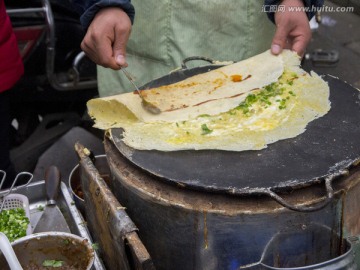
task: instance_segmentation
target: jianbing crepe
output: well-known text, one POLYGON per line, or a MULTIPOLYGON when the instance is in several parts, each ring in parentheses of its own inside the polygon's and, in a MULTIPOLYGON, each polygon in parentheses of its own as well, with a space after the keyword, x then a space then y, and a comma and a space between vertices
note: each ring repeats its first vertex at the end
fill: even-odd
POLYGON ((285 51, 279 56, 274 56, 268 51, 252 58, 192 77, 175 84, 143 91, 145 98, 160 108, 163 112, 158 115, 150 114, 142 108, 140 97, 134 93, 130 93, 104 98, 90 100, 87 104, 90 116, 95 120, 95 127, 106 129, 120 127, 124 129, 124 142, 132 148, 148 150, 153 149, 165 151, 189 149, 217 149, 237 151, 262 149, 268 144, 283 139, 294 137, 304 132, 307 124, 317 118, 322 116, 328 112, 330 108, 328 85, 315 73, 310 74, 299 68, 300 60, 295 52, 285 51))

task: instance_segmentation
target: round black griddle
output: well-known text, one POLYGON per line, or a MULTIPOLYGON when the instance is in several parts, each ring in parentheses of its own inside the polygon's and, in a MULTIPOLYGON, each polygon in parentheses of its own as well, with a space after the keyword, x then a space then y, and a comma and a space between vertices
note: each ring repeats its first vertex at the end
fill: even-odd
MULTIPOLYGON (((184 187, 213 192, 219 192, 233 194, 244 194, 259 193, 264 190, 280 191, 309 185, 320 180, 338 176, 344 170, 355 164, 360 159, 360 92, 339 79, 329 76, 324 76, 330 87, 331 110, 325 116, 311 122, 304 133, 294 138, 279 141, 270 145, 265 149, 257 151, 233 152, 229 151, 207 150, 196 151, 194 150, 169 152, 136 150, 129 147, 121 141, 122 135, 122 129, 115 129, 111 131, 114 144, 123 155, 134 164, 149 173, 171 183, 179 184, 184 187)), ((149 88, 172 83, 216 67, 207 66, 179 71, 147 84, 144 88, 149 88)))

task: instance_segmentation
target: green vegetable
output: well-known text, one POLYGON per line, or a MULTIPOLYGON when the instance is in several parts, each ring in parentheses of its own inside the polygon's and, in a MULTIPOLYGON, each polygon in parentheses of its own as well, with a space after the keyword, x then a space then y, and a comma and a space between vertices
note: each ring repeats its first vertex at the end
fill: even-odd
POLYGON ((230 110, 228 113, 231 115, 236 115, 236 110, 230 110))
POLYGON ((66 245, 70 244, 70 240, 68 239, 64 239, 64 241, 63 241, 65 245, 66 245))
POLYGON ((53 260, 44 260, 42 264, 43 266, 48 267, 52 267, 57 268, 62 266, 63 265, 63 261, 53 260))
POLYGON ((202 131, 202 135, 206 135, 211 133, 214 131, 210 129, 209 129, 206 124, 202 124, 201 127, 202 131))
POLYGON ((40 205, 36 208, 40 211, 44 211, 44 206, 40 205))
POLYGON ((293 96, 297 96, 296 95, 293 91, 289 91, 289 94, 293 96))
POLYGON ((282 99, 280 102, 279 109, 285 109, 286 107, 286 103, 287 99, 282 99))
POLYGON ((294 72, 290 75, 294 78, 297 79, 298 77, 297 73, 294 72))
POLYGON ((246 98, 245 100, 246 104, 250 105, 256 102, 257 100, 257 96, 254 94, 249 94, 246 98))
POLYGON ((99 248, 99 244, 98 243, 94 243, 93 242, 92 247, 94 250, 98 250, 99 248))
MULTIPOLYGON (((239 104, 235 109, 229 111, 229 115, 233 115, 237 112, 234 110, 241 110, 245 116, 249 116, 255 111, 252 108, 253 104, 258 103, 265 108, 269 108, 267 107, 272 104, 269 98, 279 97, 275 101, 279 103, 278 108, 282 110, 286 108, 286 100, 290 100, 291 96, 296 96, 293 91, 288 91, 289 96, 288 96, 280 100, 280 96, 284 94, 287 88, 281 87, 286 83, 290 85, 293 85, 293 80, 288 80, 284 82, 280 82, 271 84, 266 86, 257 93, 255 94, 250 94, 246 97, 244 101, 239 104)), ((293 79, 298 79, 296 73, 292 74, 293 79)))
POLYGON ((26 236, 26 232, 28 225, 30 222, 28 218, 26 217, 25 210, 22 208, 14 208, 16 209, 3 210, 0 214, 0 231, 4 233, 8 238, 10 242, 11 242, 21 237, 26 236))
POLYGON ((249 105, 245 102, 243 102, 239 104, 240 105, 235 108, 235 109, 240 110, 242 110, 243 114, 245 114, 249 113, 249 105))

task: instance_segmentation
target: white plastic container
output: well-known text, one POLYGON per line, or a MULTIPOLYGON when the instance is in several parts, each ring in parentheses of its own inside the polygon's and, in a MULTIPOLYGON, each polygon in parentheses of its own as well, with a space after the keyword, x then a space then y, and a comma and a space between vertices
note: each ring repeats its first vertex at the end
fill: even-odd
MULTIPOLYGON (((29 201, 27 197, 23 195, 13 193, 15 194, 10 194, 5 196, 4 201, 5 199, 3 210, 7 210, 19 208, 23 208, 25 210, 25 214, 28 219, 30 220, 29 201)), ((29 224, 26 233, 28 235, 32 234, 32 228, 30 222, 29 224)), ((0 205, 2 205, 3 201, 3 199, 0 199, 0 205)))

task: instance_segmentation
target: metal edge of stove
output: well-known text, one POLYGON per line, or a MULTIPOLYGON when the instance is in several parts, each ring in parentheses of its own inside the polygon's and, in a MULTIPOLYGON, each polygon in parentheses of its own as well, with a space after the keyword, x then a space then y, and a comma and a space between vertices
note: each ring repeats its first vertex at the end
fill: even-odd
MULTIPOLYGON (((82 237, 88 240, 93 245, 93 241, 87 227, 86 228, 86 223, 83 217, 75 205, 74 201, 65 183, 61 182, 60 192, 59 192, 57 200, 57 204, 64 216, 66 221, 68 224, 72 233, 82 237)), ((12 193, 16 193, 21 194, 27 196, 29 200, 30 216, 30 223, 33 229, 39 220, 43 212, 43 208, 46 203, 45 183, 42 179, 42 181, 37 181, 30 184, 26 187, 20 188, 14 188, 12 193)), ((95 249, 95 256, 93 265, 92 270, 104 270, 106 269, 95 249)))
MULTIPOLYGON (((93 243, 90 233, 86 225, 86 223, 83 217, 75 205, 74 201, 69 191, 67 186, 62 182, 61 185, 61 190, 69 210, 70 210, 71 215, 75 222, 79 231, 79 235, 87 239, 92 243, 93 243)), ((95 251, 94 265, 92 268, 96 270, 105 270, 105 268, 97 253, 96 249, 95 251)))

